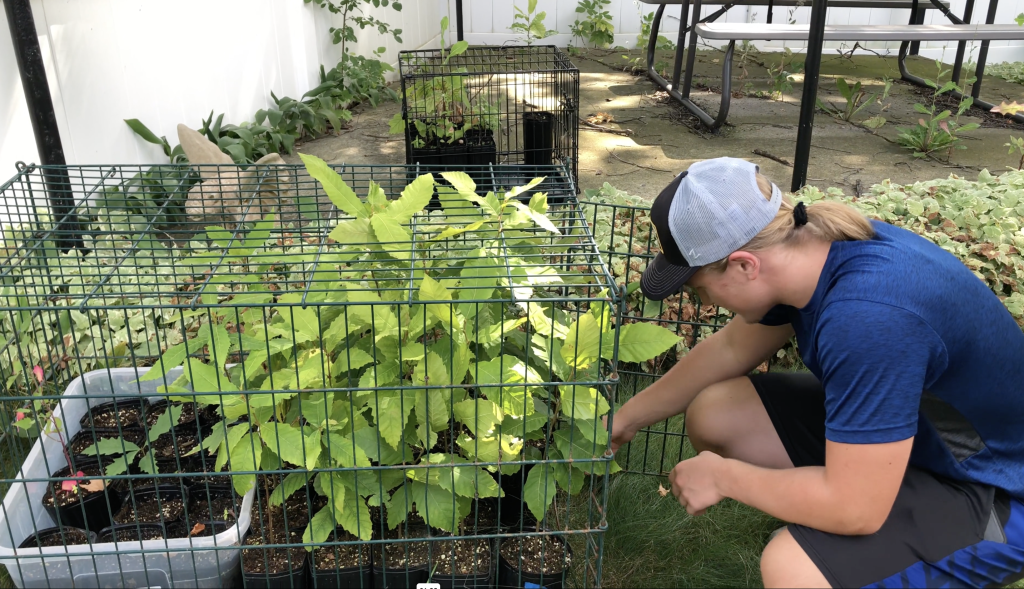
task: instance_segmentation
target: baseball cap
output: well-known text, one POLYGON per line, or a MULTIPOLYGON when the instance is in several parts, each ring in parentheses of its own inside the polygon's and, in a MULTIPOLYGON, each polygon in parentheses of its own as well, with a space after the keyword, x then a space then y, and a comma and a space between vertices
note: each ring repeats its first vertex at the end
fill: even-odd
POLYGON ((641 279, 641 290, 646 297, 653 300, 661 300, 680 291, 683 285, 703 266, 720 260, 743 247, 775 218, 782 201, 782 191, 773 183, 771 199, 766 199, 757 184, 758 166, 743 159, 723 157, 696 162, 677 177, 661 192, 652 205, 651 216, 662 250, 646 268, 641 279))

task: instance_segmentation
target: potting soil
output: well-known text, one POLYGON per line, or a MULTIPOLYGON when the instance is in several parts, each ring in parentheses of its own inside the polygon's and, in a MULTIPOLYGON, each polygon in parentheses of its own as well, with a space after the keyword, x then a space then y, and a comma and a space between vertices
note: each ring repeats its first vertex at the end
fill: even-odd
POLYGON ((81 485, 90 483, 95 479, 102 479, 102 474, 98 465, 93 465, 79 468, 87 476, 81 480, 74 490, 66 491, 62 489, 62 480, 57 480, 50 483, 50 487, 48 491, 44 496, 42 500, 45 505, 49 505, 55 507, 63 507, 76 504, 81 500, 95 493, 103 492, 104 488, 95 488, 95 490, 88 490, 81 485))
POLYGON ((160 523, 165 522, 173 522, 179 520, 184 513, 185 507, 181 497, 160 496, 158 501, 157 494, 141 497, 135 496, 134 505, 130 498, 126 498, 125 506, 114 516, 114 522, 120 524, 142 522, 160 523))
POLYGON ((486 575, 491 565, 491 554, 490 541, 483 539, 466 539, 450 541, 434 542, 432 548, 431 568, 436 574, 449 575, 486 575))
MULTIPOLYGON (((267 507, 266 500, 261 503, 254 502, 251 512, 252 520, 250 531, 244 542, 244 546, 262 546, 266 544, 278 544, 301 543, 303 533, 309 522, 311 512, 315 514, 324 503, 318 495, 313 502, 313 510, 308 503, 306 493, 299 491, 286 500, 284 506, 267 507), (273 522, 272 530, 267 524, 269 519, 273 522), (287 510, 287 523, 285 516, 287 510)), ((301 568, 306 554, 305 548, 300 547, 292 549, 242 549, 242 564, 243 572, 249 574, 277 574, 301 568)))
POLYGON ((503 559, 511 564, 519 563, 519 567, 522 571, 534 574, 542 574, 546 575, 559 573, 567 569, 571 564, 571 556, 565 549, 563 542, 559 539, 552 536, 530 536, 523 538, 512 538, 504 541, 501 546, 500 553, 503 559))
MULTIPOLYGON (((313 556, 316 569, 324 571, 328 570, 345 569, 369 565, 369 552, 361 545, 340 545, 338 546, 329 546, 315 549, 313 556)), ((350 541, 359 541, 356 537, 348 533, 337 533, 328 540, 341 542, 350 541)))

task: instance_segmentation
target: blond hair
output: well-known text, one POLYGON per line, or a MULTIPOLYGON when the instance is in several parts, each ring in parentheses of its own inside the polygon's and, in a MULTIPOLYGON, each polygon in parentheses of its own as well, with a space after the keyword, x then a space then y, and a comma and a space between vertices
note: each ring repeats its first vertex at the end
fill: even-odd
MULTIPOLYGON (((820 201, 812 205, 805 205, 807 220, 805 225, 798 227, 793 213, 795 205, 789 197, 784 195, 778 212, 773 220, 758 234, 739 250, 746 251, 760 251, 777 245, 798 243, 809 238, 828 242, 866 240, 872 238, 875 232, 869 220, 862 214, 851 206, 836 201, 820 201)), ((767 200, 771 200, 772 188, 770 180, 759 172, 756 177, 759 189, 767 200)), ((728 264, 728 257, 704 266, 708 270, 719 272, 725 271, 728 264)))

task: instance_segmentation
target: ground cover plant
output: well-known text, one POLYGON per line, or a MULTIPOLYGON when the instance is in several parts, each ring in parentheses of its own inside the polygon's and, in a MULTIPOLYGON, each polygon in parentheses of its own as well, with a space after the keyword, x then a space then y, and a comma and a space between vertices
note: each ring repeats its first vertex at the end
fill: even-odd
POLYGON ((580 0, 574 12, 583 16, 578 18, 569 26, 574 39, 579 38, 584 45, 589 44, 596 48, 602 48, 610 46, 614 41, 614 25, 612 21, 611 13, 607 9, 611 2, 610 0, 580 0))

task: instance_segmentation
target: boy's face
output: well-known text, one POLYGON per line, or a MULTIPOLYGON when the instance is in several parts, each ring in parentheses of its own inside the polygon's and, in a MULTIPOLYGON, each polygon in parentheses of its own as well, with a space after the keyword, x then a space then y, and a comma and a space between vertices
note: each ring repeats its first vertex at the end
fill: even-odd
POLYGON ((760 260, 755 254, 748 252, 737 252, 729 256, 729 264, 724 272, 700 270, 689 279, 686 286, 698 295, 702 303, 720 306, 734 313, 747 323, 758 323, 774 305, 773 299, 762 278, 760 260))

